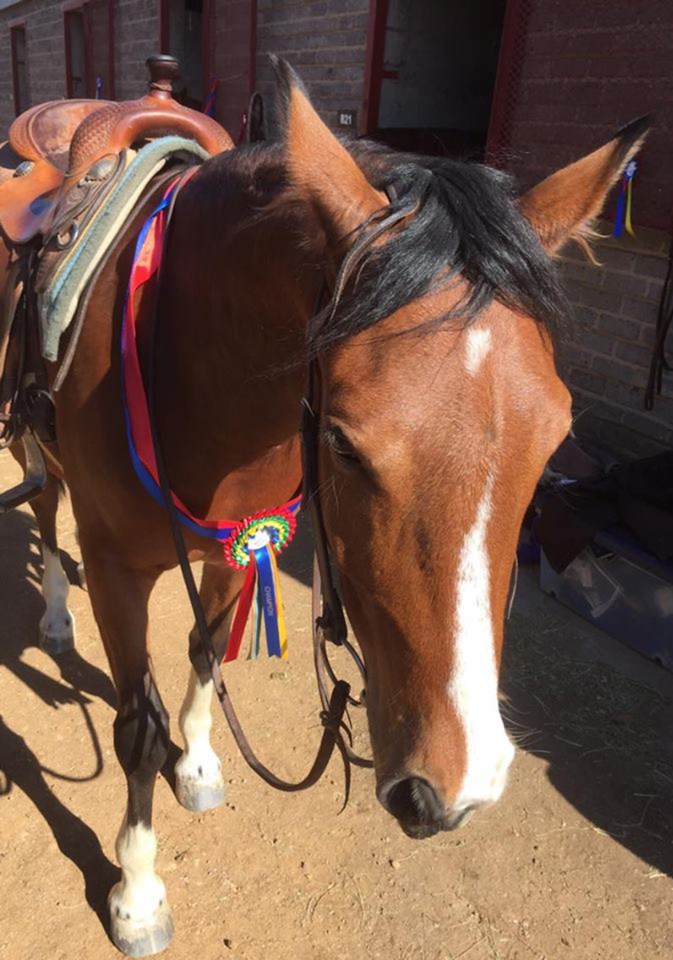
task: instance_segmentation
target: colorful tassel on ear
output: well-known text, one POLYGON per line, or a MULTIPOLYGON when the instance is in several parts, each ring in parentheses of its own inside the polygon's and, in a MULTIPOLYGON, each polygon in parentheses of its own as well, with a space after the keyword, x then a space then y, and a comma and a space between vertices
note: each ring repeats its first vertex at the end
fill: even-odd
POLYGON ((633 186, 637 168, 637 161, 633 158, 627 165, 623 175, 617 200, 617 204, 613 237, 621 237, 624 231, 634 238, 635 234, 632 223, 633 186))

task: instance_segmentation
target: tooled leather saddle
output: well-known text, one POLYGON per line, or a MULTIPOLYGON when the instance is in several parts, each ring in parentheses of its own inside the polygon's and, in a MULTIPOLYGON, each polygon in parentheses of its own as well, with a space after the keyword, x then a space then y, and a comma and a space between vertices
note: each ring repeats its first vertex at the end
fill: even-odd
POLYGON ((172 82, 178 77, 179 65, 173 57, 157 56, 147 59, 150 78, 148 93, 138 100, 119 102, 96 100, 59 100, 37 105, 19 116, 12 124, 7 143, 0 145, 0 447, 23 439, 29 465, 23 483, 0 496, 0 514, 39 494, 47 479, 37 441, 54 441, 53 411, 42 354, 35 301, 36 277, 58 262, 59 250, 72 246, 80 227, 110 196, 123 171, 122 155, 150 140, 174 134, 195 142, 210 155, 234 146, 226 131, 210 117, 181 105, 172 98, 172 82))

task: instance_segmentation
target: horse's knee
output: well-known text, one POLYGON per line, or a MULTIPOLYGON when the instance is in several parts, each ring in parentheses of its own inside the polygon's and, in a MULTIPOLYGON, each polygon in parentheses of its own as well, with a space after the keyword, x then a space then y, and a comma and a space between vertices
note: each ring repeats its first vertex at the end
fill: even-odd
POLYGON ((156 775, 163 765, 168 755, 169 743, 169 718, 151 674, 147 672, 134 691, 129 695, 122 697, 117 715, 114 722, 114 747, 119 762, 129 782, 129 817, 132 824, 140 820, 148 821, 151 814, 151 798, 147 805, 150 809, 143 809, 142 797, 137 797, 138 805, 132 803, 134 788, 141 790, 147 786, 153 787, 156 775), (136 812, 130 808, 133 804, 139 807, 136 812))
POLYGON ((189 634, 189 648, 188 653, 190 662, 194 672, 201 682, 205 683, 210 675, 210 670, 206 654, 200 639, 200 635, 196 627, 189 634))

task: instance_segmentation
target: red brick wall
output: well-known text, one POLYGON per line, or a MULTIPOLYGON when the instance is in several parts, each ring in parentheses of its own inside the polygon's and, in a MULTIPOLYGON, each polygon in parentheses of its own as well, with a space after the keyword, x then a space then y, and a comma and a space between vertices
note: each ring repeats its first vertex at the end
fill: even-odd
POLYGON ((331 126, 336 126, 337 110, 345 109, 359 111, 362 103, 369 0, 258 0, 258 27, 257 86, 269 104, 273 98, 273 81, 267 54, 276 53, 287 58, 300 74, 318 111, 331 126))
MULTIPOLYGON (((273 99, 273 83, 267 54, 275 52, 287 57, 301 74, 320 112, 334 126, 338 108, 360 110, 362 100, 369 0, 258 0, 256 69, 259 88, 270 106, 273 99)), ((25 19, 26 26, 31 102, 36 103, 65 96, 65 57, 62 5, 60 0, 27 0, 0 12, 0 62, 6 67, 0 73, 0 135, 4 136, 14 116, 8 26, 13 19, 25 19)), ((253 0, 211 0, 210 75, 220 80, 216 101, 216 117, 235 138, 239 135, 241 113, 247 108, 251 85, 251 21, 253 0)), ((113 0, 116 99, 130 99, 143 94, 146 85, 145 58, 159 51, 159 0, 113 0)))
MULTIPOLYGON (((521 70, 514 87, 507 134, 505 163, 526 187, 607 141, 621 125, 642 114, 655 111, 654 126, 642 153, 634 204, 637 239, 606 240, 595 246, 601 269, 584 262, 581 252, 567 249, 561 265, 574 313, 562 337, 558 363, 574 394, 577 430, 626 455, 647 454, 673 444, 673 374, 665 374, 663 394, 650 414, 643 409, 643 392, 647 377, 658 303, 665 274, 673 201, 673 0, 528 0, 521 70)), ((606 217, 613 220, 615 204, 614 194, 606 207, 606 217)), ((604 223, 603 232, 610 236, 613 222, 604 223)))
MULTIPOLYGON (((9 35, 9 24, 18 20, 25 22, 30 101, 34 104, 66 96, 64 26, 61 0, 27 0, 0 11, 0 62, 3 66, 0 76, 0 136, 3 140, 14 116, 9 35)), ((114 12, 115 87, 117 99, 128 99, 142 95, 146 88, 147 74, 144 62, 147 57, 159 51, 159 0, 113 0, 114 12)))
POLYGON ((149 56, 160 53, 159 0, 112 0, 114 8, 115 93, 117 100, 138 98, 147 91, 148 74, 144 62, 149 56))
POLYGON ((251 90, 251 29, 253 13, 253 0, 217 0, 213 5, 214 18, 212 24, 213 48, 211 54, 212 75, 219 79, 216 100, 216 118, 228 131, 234 140, 238 139, 241 126, 241 116, 247 107, 251 90))
POLYGON ((640 115, 656 111, 653 129, 643 153, 638 190, 637 213, 640 224, 668 230, 673 212, 673 45, 673 2, 666 0, 531 0, 522 70, 510 127, 511 168, 529 183, 609 139, 620 126, 640 115))
POLYGON ((577 434, 588 436, 617 451, 629 455, 645 455, 673 445, 673 376, 665 373, 662 396, 657 398, 654 410, 648 413, 643 408, 644 389, 647 381, 659 299, 667 266, 668 239, 665 233, 639 228, 639 240, 607 240, 595 246, 601 266, 597 267, 587 262, 580 250, 567 247, 562 264, 567 293, 573 308, 573 314, 563 335, 558 356, 561 371, 573 393, 577 434))
POLYGON ((28 72, 28 85, 31 104, 65 96, 65 57, 63 23, 63 16, 60 3, 47 3, 40 0, 28 0, 26 2, 11 6, 0 12, 0 55, 3 68, 0 72, 2 79, 0 87, 0 133, 3 140, 14 117, 14 108, 9 30, 10 22, 19 21, 25 23, 28 72))

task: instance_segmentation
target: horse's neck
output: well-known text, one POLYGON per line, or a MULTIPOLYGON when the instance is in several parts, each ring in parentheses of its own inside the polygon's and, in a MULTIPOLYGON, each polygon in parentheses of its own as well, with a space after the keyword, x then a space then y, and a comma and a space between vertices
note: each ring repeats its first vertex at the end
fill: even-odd
POLYGON ((239 220, 246 215, 245 209, 222 209, 223 204, 205 204, 197 202, 178 210, 164 268, 157 353, 157 388, 162 430, 174 488, 196 512, 238 509, 227 504, 258 490, 252 498, 271 508, 293 492, 300 479, 298 431, 306 371, 301 361, 306 325, 319 274, 295 234, 278 215, 241 231, 239 220))

